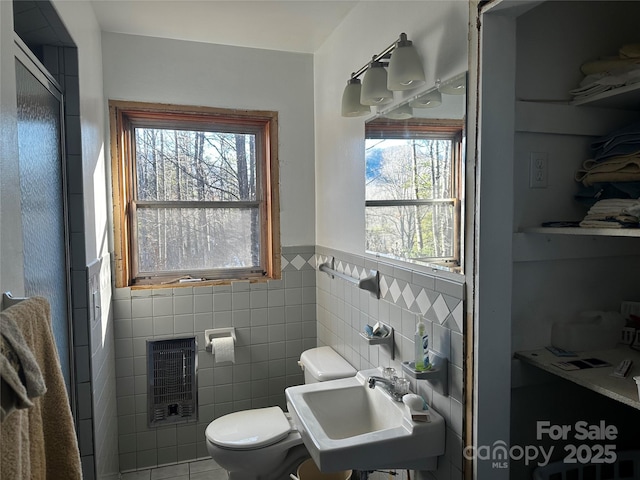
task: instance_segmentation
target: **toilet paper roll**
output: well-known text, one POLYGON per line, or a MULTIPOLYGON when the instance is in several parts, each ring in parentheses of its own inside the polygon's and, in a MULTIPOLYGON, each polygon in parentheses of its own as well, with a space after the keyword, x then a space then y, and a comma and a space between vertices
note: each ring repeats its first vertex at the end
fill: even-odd
POLYGON ((232 337, 221 337, 217 338, 212 338, 212 352, 215 357, 215 362, 216 364, 228 362, 235 362, 234 341, 232 337))

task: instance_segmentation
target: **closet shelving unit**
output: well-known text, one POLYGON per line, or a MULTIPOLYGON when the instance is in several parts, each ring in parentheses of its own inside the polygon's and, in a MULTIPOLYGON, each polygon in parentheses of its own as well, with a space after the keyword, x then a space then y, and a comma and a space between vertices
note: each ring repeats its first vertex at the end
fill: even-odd
MULTIPOLYGON (((537 103, 533 108, 525 103, 518 102, 516 108, 520 107, 523 111, 519 117, 527 117, 527 125, 521 126, 523 130, 538 130, 555 133, 578 133, 570 130, 565 131, 556 127, 553 122, 548 122, 549 112, 544 111, 554 109, 553 114, 560 114, 560 121, 568 120, 575 125, 577 119, 571 118, 580 114, 582 122, 587 109, 576 109, 572 107, 598 107, 590 113, 597 117, 604 107, 605 116, 619 116, 629 117, 629 122, 640 110, 640 82, 631 85, 620 87, 585 98, 569 102, 567 105, 537 103), (546 126, 536 129, 536 122, 545 122, 546 126), (537 115, 533 113, 538 108, 537 115)), ((640 228, 601 228, 524 226, 519 229, 519 233, 530 234, 588 236, 625 237, 635 237, 640 238, 640 228)), ((594 124, 597 120, 590 123, 588 119, 585 123, 588 128, 596 128, 594 124)))
MULTIPOLYGON (((604 263, 617 264, 622 258, 631 259, 633 265, 637 265, 640 252, 640 228, 543 227, 532 223, 566 218, 543 218, 557 214, 574 216, 566 220, 580 220, 578 205, 568 206, 572 202, 571 181, 567 175, 572 165, 577 168, 582 155, 588 155, 587 146, 590 140, 640 120, 640 82, 573 101, 550 101, 531 99, 516 99, 513 131, 521 155, 534 148, 548 149, 555 162, 562 163, 562 175, 557 175, 548 190, 526 191, 518 190, 517 185, 524 186, 521 167, 519 184, 515 183, 515 199, 520 202, 514 224, 512 261, 515 269, 518 264, 518 281, 514 282, 514 302, 523 297, 523 288, 544 279, 539 294, 546 299, 556 298, 547 289, 564 288, 554 283, 555 266, 563 264, 575 266, 577 261, 583 265, 584 275, 609 275, 604 263), (528 277, 536 269, 538 277, 528 277), (553 202, 561 202, 554 209, 553 202)), ((637 268, 624 264, 617 269, 627 280, 609 278, 626 290, 628 295, 637 296, 637 290, 627 288, 633 278, 628 271, 637 268)), ((617 400, 622 397, 610 391, 605 382, 598 387, 596 374, 593 384, 584 386, 617 400)), ((580 305, 579 290, 573 288, 569 301, 580 305)), ((613 305, 610 297, 600 296, 594 302, 613 305)), ((612 8, 621 10, 627 7, 620 2, 611 2, 612 8)), ((522 306, 514 303, 516 312, 522 317, 522 306)), ((565 73, 564 82, 575 65, 570 65, 565 73)), ((553 367, 548 372, 560 375, 553 367)), ((526 68, 520 77, 526 80, 526 68)), ((632 406, 638 409, 637 397, 632 406)), ((516 352, 516 357, 524 359, 520 352, 516 352)), ((553 312, 540 311, 548 316, 553 312)), ((636 368, 633 375, 639 374, 636 368)))
MULTIPOLYGON (((478 130, 479 187, 477 300, 475 328, 480 341, 475 352, 478 377, 477 404, 478 444, 489 444, 508 437, 512 445, 536 444, 536 422, 552 417, 556 423, 570 423, 583 413, 583 396, 610 410, 611 415, 630 415, 635 422, 640 416, 636 405, 624 405, 598 377, 588 385, 560 375, 555 366, 547 369, 522 360, 522 355, 549 346, 553 322, 570 319, 585 310, 611 310, 619 308, 622 301, 640 301, 636 271, 640 271, 640 229, 540 227, 544 221, 580 221, 589 209, 573 199, 578 188, 573 176, 588 156, 592 140, 640 120, 640 84, 627 86, 572 102, 568 93, 581 79, 580 66, 583 61, 612 54, 623 45, 640 41, 637 30, 640 2, 609 1, 577 2, 495 0, 481 8, 479 41, 478 130), (532 153, 548 154, 548 187, 533 189, 529 178, 532 153), (508 377, 487 374, 499 361, 510 360, 508 377)), ((531 468, 511 461, 509 476, 480 462, 477 469, 489 478, 531 478, 531 468)), ((627 421, 613 420, 623 430, 627 421)))

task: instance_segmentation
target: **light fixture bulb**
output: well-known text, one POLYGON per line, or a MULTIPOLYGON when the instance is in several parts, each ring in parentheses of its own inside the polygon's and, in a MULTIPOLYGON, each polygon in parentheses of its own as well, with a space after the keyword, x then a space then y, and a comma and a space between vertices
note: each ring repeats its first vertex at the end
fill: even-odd
POLYGON ((438 90, 433 90, 419 96, 410 102, 409 105, 414 108, 434 108, 440 106, 442 103, 442 93, 438 90))
POLYGON ((442 93, 450 95, 462 95, 466 93, 466 74, 462 74, 438 85, 438 90, 442 93))
POLYGON ((352 77, 348 82, 343 92, 341 113, 343 117, 356 117, 366 115, 371 113, 371 107, 364 105, 362 105, 360 101, 361 93, 361 81, 357 78, 352 77))
POLYGON ((369 66, 364 76, 362 83, 360 102, 364 105, 370 105, 374 106, 387 104, 393 101, 393 92, 387 88, 387 72, 382 62, 376 61, 372 61, 369 66))
POLYGON ((413 111, 409 104, 403 104, 383 115, 387 118, 397 120, 404 120, 409 119, 413 117, 413 111))
POLYGON ((393 91, 399 91, 413 89, 425 83, 425 76, 421 60, 416 49, 413 45, 411 41, 407 40, 406 34, 402 33, 393 51, 389 62, 388 79, 387 88, 393 91))

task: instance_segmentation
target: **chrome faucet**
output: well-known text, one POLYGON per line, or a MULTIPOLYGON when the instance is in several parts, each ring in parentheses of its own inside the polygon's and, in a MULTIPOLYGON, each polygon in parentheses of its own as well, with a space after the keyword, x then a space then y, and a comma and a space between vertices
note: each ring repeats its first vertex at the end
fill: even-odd
POLYGON ((380 384, 385 392, 390 395, 393 400, 400 402, 402 401, 402 397, 395 389, 395 383, 391 380, 378 376, 369 376, 368 379, 368 387, 372 389, 375 388, 376 384, 380 384))

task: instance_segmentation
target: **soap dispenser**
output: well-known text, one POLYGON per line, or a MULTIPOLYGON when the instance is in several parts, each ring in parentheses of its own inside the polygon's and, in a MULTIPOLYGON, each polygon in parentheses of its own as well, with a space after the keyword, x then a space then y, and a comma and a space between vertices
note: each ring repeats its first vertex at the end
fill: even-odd
POLYGON ((425 325, 420 316, 417 316, 416 332, 414 336, 415 360, 415 371, 423 371, 429 369, 428 344, 428 336, 425 325))

